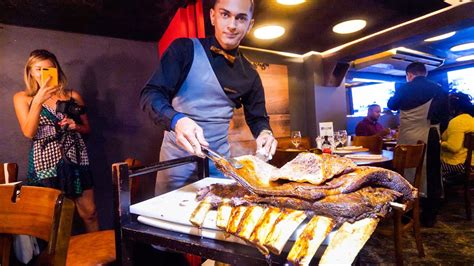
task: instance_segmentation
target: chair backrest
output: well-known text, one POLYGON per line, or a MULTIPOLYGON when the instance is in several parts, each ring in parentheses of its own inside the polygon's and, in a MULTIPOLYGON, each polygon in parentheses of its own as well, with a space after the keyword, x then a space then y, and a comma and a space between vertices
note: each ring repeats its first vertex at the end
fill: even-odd
POLYGON ((65 265, 74 211, 74 203, 69 199, 65 198, 63 193, 56 189, 5 184, 0 186, 0 234, 27 235, 33 236, 49 242, 47 248, 41 255, 40 262, 45 265, 65 265))
POLYGON ((420 189, 421 181, 421 177, 424 158, 426 150, 426 144, 422 141, 418 141, 417 144, 413 144, 409 145, 405 144, 397 145, 394 150, 393 162, 393 166, 396 171, 403 176, 404 176, 406 169, 414 168, 416 169, 414 183, 413 185, 418 189, 420 189))
MULTIPOLYGON (((282 149, 284 149, 295 148, 291 141, 291 137, 279 137, 275 139, 278 141, 277 148, 282 149)), ((310 137, 306 136, 303 136, 300 143, 299 148, 304 149, 308 149, 308 151, 311 147, 311 142, 310 137)))
POLYGON ((352 145, 357 146, 363 146, 364 148, 368 148, 371 153, 381 154, 382 153, 383 139, 379 136, 373 135, 375 136, 353 136, 352 139, 352 145))
POLYGON ((125 251, 121 250, 126 247, 122 243, 123 238, 121 232, 122 226, 132 222, 132 217, 130 214, 130 205, 135 202, 140 195, 134 194, 141 190, 136 187, 142 183, 146 183, 141 180, 140 182, 139 178, 156 177, 156 172, 178 166, 190 163, 197 163, 197 176, 201 179, 209 176, 209 162, 207 158, 202 158, 195 156, 189 156, 172 160, 160 162, 149 166, 139 167, 131 170, 128 162, 114 163, 112 166, 112 175, 114 198, 114 213, 115 235, 116 257, 117 265, 123 265, 122 257, 125 251))
POLYGON ((473 174, 473 170, 471 165, 472 163, 472 156, 474 149, 474 132, 470 132, 472 133, 466 133, 464 137, 464 146, 467 150, 467 154, 465 162, 465 168, 466 174, 468 177, 473 174))
MULTIPOLYGON (((0 168, 0 184, 12 183, 17 181, 18 173, 18 165, 15 163, 1 163, 0 168)), ((10 253, 11 252, 12 240, 11 236, 7 235, 0 235, 0 265, 9 265, 10 253)))
POLYGON ((18 173, 18 165, 15 163, 2 163, 0 167, 0 184, 10 183, 15 182, 17 181, 18 173))

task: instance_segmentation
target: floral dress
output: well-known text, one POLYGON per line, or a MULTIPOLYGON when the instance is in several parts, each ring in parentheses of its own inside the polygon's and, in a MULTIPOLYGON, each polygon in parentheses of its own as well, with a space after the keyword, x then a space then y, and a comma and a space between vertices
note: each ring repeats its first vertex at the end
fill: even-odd
POLYGON ((93 182, 89 166, 89 161, 86 147, 80 133, 61 129, 58 124, 65 116, 61 113, 57 112, 48 106, 43 104, 40 115, 40 119, 37 132, 33 139, 32 147, 29 156, 27 182, 30 185, 56 188, 64 191, 67 196, 74 198, 81 196, 83 191, 92 188, 93 182))

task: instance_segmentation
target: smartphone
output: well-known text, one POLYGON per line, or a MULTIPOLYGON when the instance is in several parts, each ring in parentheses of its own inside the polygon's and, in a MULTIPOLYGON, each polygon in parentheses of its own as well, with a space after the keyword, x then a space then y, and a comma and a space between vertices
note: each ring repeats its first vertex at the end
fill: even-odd
POLYGON ((51 78, 48 83, 48 86, 57 86, 58 84, 58 73, 57 68, 51 67, 42 67, 40 71, 41 73, 41 80, 42 84, 45 84, 46 81, 50 76, 51 78))

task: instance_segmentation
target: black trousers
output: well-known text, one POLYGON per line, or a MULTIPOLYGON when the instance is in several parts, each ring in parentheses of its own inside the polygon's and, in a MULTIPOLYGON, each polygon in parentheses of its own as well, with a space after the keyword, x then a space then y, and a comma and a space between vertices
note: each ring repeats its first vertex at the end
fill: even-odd
POLYGON ((440 138, 437 128, 431 127, 429 133, 427 142, 426 159, 426 165, 427 187, 427 197, 421 201, 422 207, 422 220, 429 222, 433 222, 438 212, 441 198, 443 194, 443 188, 441 174, 440 146, 439 142, 440 138))

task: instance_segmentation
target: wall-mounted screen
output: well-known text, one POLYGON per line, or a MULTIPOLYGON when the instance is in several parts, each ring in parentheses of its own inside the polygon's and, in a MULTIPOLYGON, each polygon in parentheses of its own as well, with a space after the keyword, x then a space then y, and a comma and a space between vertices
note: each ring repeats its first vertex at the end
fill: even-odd
POLYGON ((355 116, 367 116, 367 107, 372 104, 376 104, 380 105, 383 111, 387 107, 387 103, 390 97, 392 97, 395 91, 395 82, 385 82, 363 86, 351 87, 352 105, 352 111, 351 113, 355 116))
POLYGON ((468 68, 450 71, 447 73, 448 77, 448 81, 450 85, 450 89, 455 89, 458 91, 465 93, 474 97, 474 67, 470 67, 472 68, 468 68))

